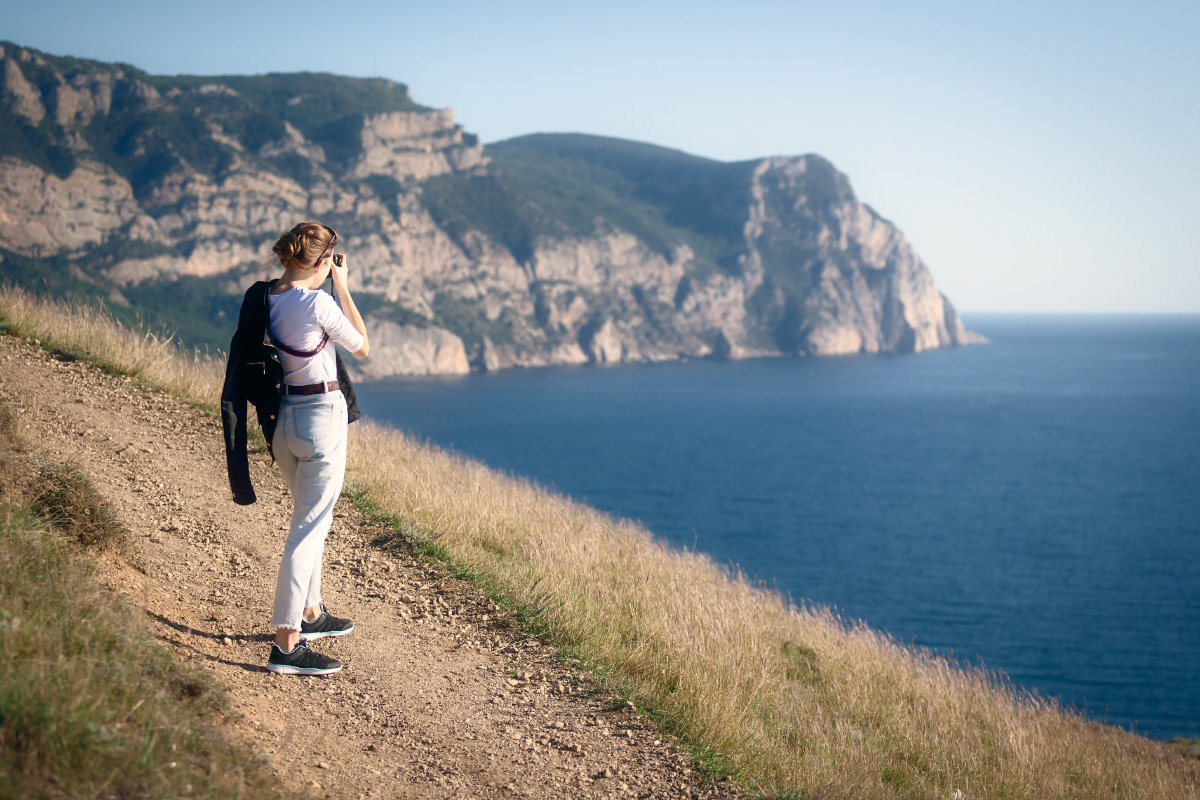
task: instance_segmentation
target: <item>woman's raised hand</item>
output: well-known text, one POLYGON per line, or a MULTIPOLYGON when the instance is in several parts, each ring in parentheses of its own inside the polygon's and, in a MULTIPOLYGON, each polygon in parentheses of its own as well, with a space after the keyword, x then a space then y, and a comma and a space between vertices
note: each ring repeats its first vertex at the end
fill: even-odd
POLYGON ((344 283, 348 274, 348 263, 345 254, 341 253, 337 253, 333 255, 330 271, 335 284, 344 283))

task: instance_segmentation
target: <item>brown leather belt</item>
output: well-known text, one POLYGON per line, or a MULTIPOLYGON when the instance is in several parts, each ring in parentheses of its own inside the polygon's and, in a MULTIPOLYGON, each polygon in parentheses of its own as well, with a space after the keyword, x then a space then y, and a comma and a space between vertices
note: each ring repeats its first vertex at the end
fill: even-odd
POLYGON ((341 389, 337 380, 300 386, 292 385, 284 385, 284 391, 289 395, 312 395, 335 391, 341 389))

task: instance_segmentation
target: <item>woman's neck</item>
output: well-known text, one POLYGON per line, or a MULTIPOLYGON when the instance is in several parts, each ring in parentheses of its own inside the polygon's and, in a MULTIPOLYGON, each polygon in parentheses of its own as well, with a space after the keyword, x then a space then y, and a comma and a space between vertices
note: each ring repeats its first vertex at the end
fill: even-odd
POLYGON ((319 288, 317 281, 320 272, 309 269, 300 270, 285 269, 284 274, 278 281, 273 289, 274 292, 281 292, 293 288, 301 288, 310 289, 319 288))

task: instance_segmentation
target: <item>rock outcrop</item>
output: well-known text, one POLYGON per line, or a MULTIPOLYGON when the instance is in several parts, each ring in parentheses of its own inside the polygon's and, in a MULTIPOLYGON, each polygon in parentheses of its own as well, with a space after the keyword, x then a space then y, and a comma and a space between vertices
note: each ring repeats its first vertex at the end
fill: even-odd
POLYGON ((459 374, 472 369, 790 354, 809 355, 918 351, 973 341, 917 254, 894 226, 856 199, 846 178, 819 156, 782 157, 726 164, 643 144, 583 136, 532 136, 485 147, 455 123, 453 111, 420 108, 400 83, 316 75, 204 78, 150 76, 128 67, 61 58, 5 43, 0 49, 0 112, 11 118, 0 151, 0 248, 7 252, 4 276, 114 298, 207 344, 224 347, 240 295, 247 283, 277 271, 268 255, 274 239, 300 219, 317 218, 340 230, 370 328, 373 355, 355 366, 361 376, 459 374), (22 257, 30 267, 18 274, 7 266, 22 257))
POLYGON ((460 126, 454 124, 453 109, 429 112, 396 112, 374 115, 364 119, 361 134, 362 153, 351 170, 354 177, 386 176, 398 181, 421 180, 451 172, 468 170, 486 164, 482 147, 475 138, 465 134, 460 126))
POLYGON ((24 117, 34 124, 40 123, 47 113, 37 88, 27 80, 16 59, 9 57, 3 61, 3 93, 0 97, 0 110, 9 113, 24 117))
POLYGON ((76 251, 88 244, 98 244, 114 233, 130 225, 142 215, 128 182, 105 165, 92 161, 81 162, 66 178, 60 178, 20 159, 0 156, 0 247, 19 253, 37 256, 76 251))
POLYGON ((754 166, 751 193, 753 199, 746 231, 748 250, 742 261, 748 290, 757 297, 763 320, 776 321, 775 334, 784 349, 799 354, 824 355, 888 352, 914 352, 968 342, 967 334, 946 298, 937 290, 930 273, 897 229, 855 198, 847 179, 819 156, 765 159, 754 166), (803 292, 781 290, 785 278, 803 282, 803 292), (782 256, 799 269, 767 265, 782 256))
POLYGON ((470 367, 462 340, 451 332, 441 328, 399 324, 388 321, 371 320, 367 328, 372 356, 355 362, 359 374, 367 380, 397 375, 452 375, 469 373, 470 367))

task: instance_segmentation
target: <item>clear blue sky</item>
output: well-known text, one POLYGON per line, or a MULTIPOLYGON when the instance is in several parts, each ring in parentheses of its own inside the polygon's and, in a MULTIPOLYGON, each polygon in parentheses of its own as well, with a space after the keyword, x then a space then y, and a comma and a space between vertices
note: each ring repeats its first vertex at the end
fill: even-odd
POLYGON ((133 64, 155 74, 235 74, 307 70, 402 80, 423 105, 455 108, 459 122, 488 142, 536 131, 580 131, 649 141, 724 160, 819 152, 849 175, 860 198, 900 226, 931 268, 941 288, 965 311, 1200 311, 1200 2, 777 2, 762 0, 731 2, 458 2, 121 2, 0 0, 3 38, 51 52, 133 64))

